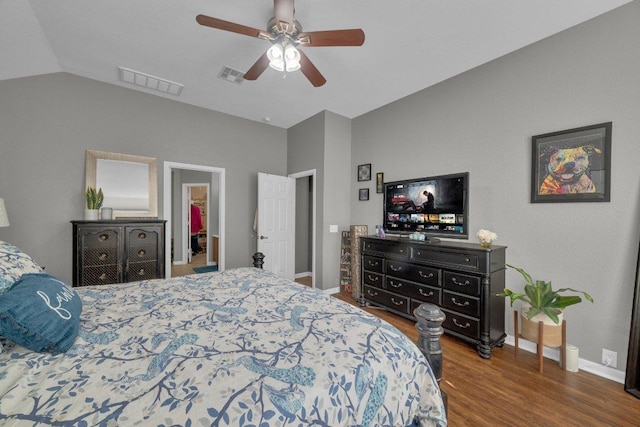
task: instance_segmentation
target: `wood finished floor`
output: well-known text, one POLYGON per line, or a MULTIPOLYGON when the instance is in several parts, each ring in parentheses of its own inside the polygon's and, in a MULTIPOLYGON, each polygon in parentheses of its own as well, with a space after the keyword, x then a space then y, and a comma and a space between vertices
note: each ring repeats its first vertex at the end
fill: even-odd
MULTIPOLYGON (((521 350, 516 358, 512 345, 495 349, 490 360, 480 359, 474 347, 444 334, 442 338, 443 356, 443 376, 441 387, 448 395, 449 426, 640 426, 640 400, 625 392, 622 384, 582 371, 576 373, 563 371, 555 360, 544 359, 544 373, 538 373, 537 355, 521 350)), ((414 322, 380 309, 363 308, 367 311, 391 323, 408 336, 413 342, 417 342, 418 336, 414 322)), ((350 294, 342 292, 333 296, 357 306, 350 294)))

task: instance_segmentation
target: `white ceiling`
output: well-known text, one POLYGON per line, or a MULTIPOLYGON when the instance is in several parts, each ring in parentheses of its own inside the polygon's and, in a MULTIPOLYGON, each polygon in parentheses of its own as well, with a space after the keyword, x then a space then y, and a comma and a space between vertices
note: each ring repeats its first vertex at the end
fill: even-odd
POLYGON ((0 80, 57 72, 66 72, 260 122, 268 121, 274 126, 288 128, 323 110, 353 118, 625 4, 631 0, 297 0, 295 16, 305 31, 363 28, 366 42, 360 47, 328 47, 306 48, 305 53, 328 81, 324 86, 315 89, 299 71, 284 77, 275 70, 267 69, 258 80, 234 84, 216 77, 224 65, 245 72, 270 45, 267 41, 201 26, 195 22, 196 15, 203 14, 263 30, 272 16, 273 0, 0 0, 0 80), (120 82, 118 78, 118 65, 182 84, 184 88, 180 96, 166 95, 120 82))

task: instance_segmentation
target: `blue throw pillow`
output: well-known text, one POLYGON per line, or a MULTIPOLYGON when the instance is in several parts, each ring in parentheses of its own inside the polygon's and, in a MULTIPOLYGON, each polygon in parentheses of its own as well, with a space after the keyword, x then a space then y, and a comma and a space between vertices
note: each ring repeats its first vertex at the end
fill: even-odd
POLYGON ((47 352, 55 354, 65 352, 72 346, 78 333, 82 305, 80 297, 72 288, 53 276, 46 274, 24 274, 8 291, 0 295, 0 335, 31 350, 39 352, 47 352))

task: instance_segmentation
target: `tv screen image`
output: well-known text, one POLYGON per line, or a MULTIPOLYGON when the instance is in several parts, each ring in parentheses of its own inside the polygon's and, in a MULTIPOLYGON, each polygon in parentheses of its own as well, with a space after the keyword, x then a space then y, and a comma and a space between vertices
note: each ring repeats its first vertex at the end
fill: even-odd
POLYGON ((383 226, 387 233, 404 233, 408 234, 416 232, 424 233, 427 237, 434 236, 456 238, 468 238, 468 188, 469 176, 468 172, 390 182, 384 184, 384 213, 383 226))

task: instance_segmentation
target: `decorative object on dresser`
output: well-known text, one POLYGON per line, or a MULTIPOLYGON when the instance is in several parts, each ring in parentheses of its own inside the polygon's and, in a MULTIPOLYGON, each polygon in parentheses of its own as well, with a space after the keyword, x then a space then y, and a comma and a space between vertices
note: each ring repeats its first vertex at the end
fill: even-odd
POLYGON ((73 270, 73 286, 84 286, 119 283, 158 278, 164 278, 165 270, 164 260, 165 220, 152 220, 148 219, 132 220, 94 221, 72 221, 73 227, 73 245, 74 249, 73 270))
POLYGON ((101 188, 97 190, 93 187, 87 187, 86 194, 85 192, 86 206, 84 216, 84 220, 99 220, 99 211, 102 205, 104 198, 104 194, 101 188))
POLYGON ((413 314, 419 305, 426 302, 438 305, 446 316, 443 326, 445 333, 476 345, 478 353, 482 358, 490 358, 494 347, 503 345, 506 337, 504 300, 496 294, 503 291, 505 284, 505 260, 506 246, 494 246, 490 249, 481 247, 477 244, 444 241, 437 243, 424 242, 398 237, 377 238, 364 236, 361 240, 362 256, 362 288, 363 302, 386 308, 392 312, 415 320, 413 314))
POLYGON ((496 233, 489 231, 491 230, 480 229, 477 234, 477 237, 479 241, 480 246, 486 248, 490 248, 492 244, 497 238, 498 237, 496 233))

